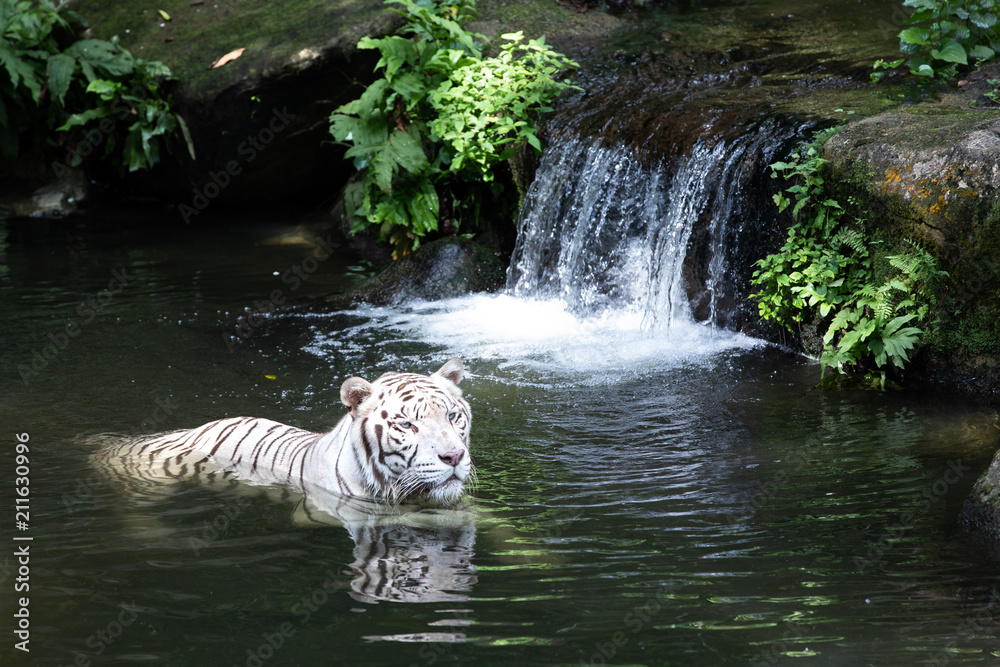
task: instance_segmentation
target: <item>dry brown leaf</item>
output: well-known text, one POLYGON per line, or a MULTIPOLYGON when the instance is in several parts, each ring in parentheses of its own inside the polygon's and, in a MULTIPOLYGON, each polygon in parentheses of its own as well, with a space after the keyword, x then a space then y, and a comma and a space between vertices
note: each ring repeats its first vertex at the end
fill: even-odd
POLYGON ((218 68, 240 57, 246 49, 245 48, 239 48, 224 55, 215 61, 210 67, 210 69, 218 68))

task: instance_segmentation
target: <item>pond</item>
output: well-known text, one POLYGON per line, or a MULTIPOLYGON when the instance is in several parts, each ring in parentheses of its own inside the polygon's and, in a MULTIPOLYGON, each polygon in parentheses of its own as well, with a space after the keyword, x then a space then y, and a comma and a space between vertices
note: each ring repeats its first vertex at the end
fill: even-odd
POLYGON ((196 230, 160 224, 140 211, 84 223, 0 222, 0 298, 3 382, 0 386, 6 535, 13 535, 0 557, 4 664, 343 665, 537 664, 541 665, 954 664, 1000 662, 1000 565, 956 525, 961 503, 998 446, 997 412, 940 393, 815 391, 818 365, 751 338, 684 321, 652 337, 622 317, 583 317, 550 303, 504 295, 329 314, 252 315, 287 300, 345 289, 367 270, 349 252, 324 249, 280 219, 235 220, 196 230), (479 475, 468 510, 421 524, 348 529, 303 520, 296 501, 183 485, 174 493, 139 499, 123 496, 89 468, 87 433, 134 433, 194 426, 223 416, 254 415, 318 430, 331 428, 344 413, 338 387, 351 374, 371 379, 388 370, 431 372, 452 355, 464 358, 468 373, 462 384, 473 412, 473 452, 479 475), (30 445, 30 519, 26 530, 14 530, 14 450, 21 432, 30 445), (18 651, 9 628, 20 596, 30 599, 30 655, 18 651), (28 589, 18 593, 17 552, 29 547, 28 589))

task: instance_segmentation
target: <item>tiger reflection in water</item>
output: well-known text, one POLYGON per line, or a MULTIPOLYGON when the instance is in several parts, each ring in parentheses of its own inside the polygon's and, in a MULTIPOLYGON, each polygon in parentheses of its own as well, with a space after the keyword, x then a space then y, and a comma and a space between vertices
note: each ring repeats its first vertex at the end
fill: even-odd
POLYGON ((473 514, 467 507, 427 508, 396 508, 403 510, 392 514, 380 514, 378 509, 320 489, 310 488, 294 512, 298 524, 340 523, 348 530, 354 541, 354 560, 350 567, 352 578, 350 596, 359 601, 366 602, 388 601, 407 602, 465 601, 477 580, 473 559, 476 534, 473 514))
POLYGON ((296 522, 345 525, 355 542, 352 594, 358 600, 426 601, 463 599, 476 580, 472 561, 475 527, 464 497, 465 485, 475 477, 468 445, 472 414, 459 386, 465 367, 456 357, 429 376, 410 373, 386 373, 372 383, 354 376, 341 386, 341 400, 350 410, 329 434, 314 433, 264 419, 241 417, 213 421, 201 427, 132 438, 101 436, 104 442, 92 457, 93 464, 109 480, 135 499, 160 494, 181 482, 195 481, 210 487, 256 488, 285 500, 301 497, 294 514, 296 522))

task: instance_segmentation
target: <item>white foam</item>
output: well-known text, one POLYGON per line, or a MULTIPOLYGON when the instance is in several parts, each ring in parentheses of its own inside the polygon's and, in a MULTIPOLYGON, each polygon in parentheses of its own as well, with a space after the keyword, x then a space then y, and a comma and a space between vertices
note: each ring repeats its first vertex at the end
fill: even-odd
POLYGON ((675 319, 669 327, 650 330, 643 324, 643 313, 611 309, 595 315, 575 315, 563 301, 499 295, 476 295, 434 302, 416 302, 397 309, 364 307, 350 313, 366 319, 348 330, 316 334, 315 343, 305 349, 322 356, 333 350, 344 353, 349 341, 372 344, 372 333, 385 342, 378 343, 393 348, 392 355, 405 360, 407 353, 395 351, 394 341, 404 346, 419 342, 437 348, 436 357, 459 356, 468 361, 485 360, 497 371, 490 373, 503 382, 547 384, 556 381, 590 384, 616 382, 645 372, 708 360, 725 350, 753 348, 764 343, 738 333, 717 330, 687 319, 675 319))

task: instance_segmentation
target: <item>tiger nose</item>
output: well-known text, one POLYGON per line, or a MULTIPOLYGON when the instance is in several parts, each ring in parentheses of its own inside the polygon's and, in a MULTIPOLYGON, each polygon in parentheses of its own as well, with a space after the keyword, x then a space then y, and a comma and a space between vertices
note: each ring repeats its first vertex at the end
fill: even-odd
POLYGON ((465 453, 463 450, 454 450, 443 454, 439 454, 439 459, 446 464, 452 466, 457 466, 463 458, 465 453))

